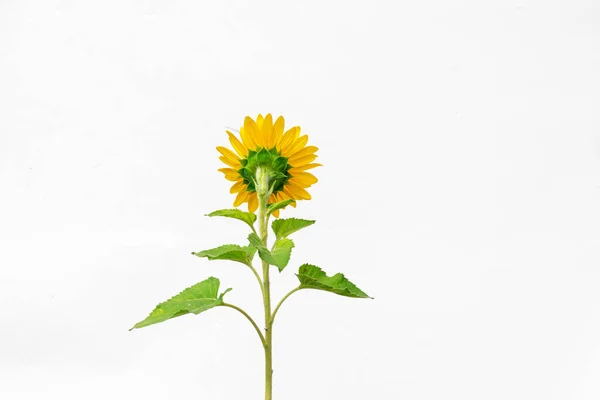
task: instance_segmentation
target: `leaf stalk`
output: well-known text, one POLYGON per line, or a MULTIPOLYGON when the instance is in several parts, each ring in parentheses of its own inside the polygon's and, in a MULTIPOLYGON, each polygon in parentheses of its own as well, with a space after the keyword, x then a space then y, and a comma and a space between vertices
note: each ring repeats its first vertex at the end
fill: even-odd
POLYGON ((274 320, 277 313, 279 309, 285 300, 289 297, 294 293, 302 289, 302 287, 298 287, 294 289, 293 289, 282 298, 275 308, 271 316, 271 320, 270 321, 271 325, 273 325, 274 320))
POLYGON ((248 319, 255 329, 259 336, 262 344, 263 344, 263 348, 265 345, 265 339, 261 332, 260 328, 258 326, 254 320, 242 309, 232 304, 227 303, 223 303, 222 306, 231 308, 236 310, 242 314, 248 319))

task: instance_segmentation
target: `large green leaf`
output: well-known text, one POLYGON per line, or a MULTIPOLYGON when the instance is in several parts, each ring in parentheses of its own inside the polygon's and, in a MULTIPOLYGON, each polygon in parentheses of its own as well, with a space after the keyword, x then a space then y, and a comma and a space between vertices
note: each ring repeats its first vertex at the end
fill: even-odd
POLYGON ((253 257, 256 252, 255 248, 251 246, 245 246, 243 247, 238 245, 228 244, 211 249, 198 252, 192 252, 193 255, 200 257, 205 257, 211 260, 227 260, 236 261, 247 265, 251 265, 253 257))
POLYGON ((300 281, 300 287, 328 291, 339 295, 356 298, 371 298, 368 295, 358 288, 342 274, 338 273, 330 277, 320 268, 316 266, 308 264, 304 264, 299 267, 299 270, 297 276, 300 281))
POLYGON ((285 238, 276 240, 271 251, 266 248, 260 238, 255 233, 251 233, 248 238, 251 245, 257 249, 261 259, 271 265, 277 266, 280 272, 287 266, 291 255, 291 251, 294 246, 294 244, 292 240, 285 238))
POLYGON ((272 228, 277 238, 284 238, 297 231, 301 229, 311 225, 316 222, 313 220, 308 220, 293 218, 287 219, 279 219, 272 222, 272 228))
POLYGON ((234 218, 242 221, 248 224, 254 231, 254 227, 253 225, 257 218, 256 214, 242 211, 238 209, 225 209, 221 210, 218 210, 206 215, 211 217, 216 216, 221 216, 230 218, 234 218))
POLYGON ((211 277, 184 290, 170 299, 159 304, 150 314, 146 319, 137 323, 130 330, 147 326, 158 323, 190 313, 198 314, 209 309, 223 304, 223 296, 232 289, 229 288, 219 295, 218 294, 220 282, 217 278, 211 277))
POLYGON ((267 212, 268 215, 272 214, 275 211, 284 208, 289 205, 296 202, 295 201, 294 199, 287 199, 282 201, 271 204, 268 205, 267 212))

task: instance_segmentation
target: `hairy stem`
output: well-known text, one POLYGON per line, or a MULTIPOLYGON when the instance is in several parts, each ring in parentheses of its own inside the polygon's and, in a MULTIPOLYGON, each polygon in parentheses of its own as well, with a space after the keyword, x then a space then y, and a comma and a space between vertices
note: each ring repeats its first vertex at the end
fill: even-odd
MULTIPOLYGON (((270 295, 269 264, 262 260, 262 267, 263 277, 262 281, 265 323, 264 347, 265 353, 265 400, 272 400, 272 378, 273 374, 272 363, 272 333, 271 312, 270 295)), ((268 171, 264 170, 263 168, 259 167, 256 172, 256 187, 258 199, 258 214, 260 238, 266 248, 267 247, 268 227, 267 203, 270 195, 268 171)))

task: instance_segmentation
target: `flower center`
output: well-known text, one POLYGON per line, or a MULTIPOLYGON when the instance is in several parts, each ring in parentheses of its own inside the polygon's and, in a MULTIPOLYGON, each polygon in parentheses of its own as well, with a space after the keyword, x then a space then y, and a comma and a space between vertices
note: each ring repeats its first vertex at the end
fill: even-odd
POLYGON ((265 174, 272 193, 276 193, 283 190, 285 184, 291 176, 288 170, 292 167, 288 164, 288 158, 281 156, 275 147, 270 149, 260 148, 255 151, 250 150, 246 159, 240 160, 242 167, 238 171, 247 186, 247 191, 252 192, 257 191, 257 171, 260 166, 261 174, 265 174))

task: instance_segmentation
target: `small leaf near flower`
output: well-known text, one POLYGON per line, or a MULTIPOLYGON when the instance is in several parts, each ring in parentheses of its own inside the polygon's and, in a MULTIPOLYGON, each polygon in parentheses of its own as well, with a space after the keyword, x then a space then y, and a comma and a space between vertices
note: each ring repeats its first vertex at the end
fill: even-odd
POLYGON ((287 199, 273 204, 269 204, 267 211, 267 215, 271 215, 274 211, 284 208, 289 205, 296 202, 295 201, 294 199, 287 199))
POLYGON ((229 244, 206 250, 198 252, 192 252, 193 255, 200 257, 205 257, 211 260, 229 260, 239 262, 250 266, 256 250, 253 246, 243 246, 229 244))
POLYGON ((272 222, 272 228, 278 239, 287 237, 289 235, 315 223, 315 220, 308 220, 293 218, 287 219, 279 219, 272 222))
POLYGON ((223 295, 232 289, 225 290, 221 295, 218 294, 220 282, 217 278, 211 277, 184 290, 170 299, 159 304, 150 314, 146 319, 137 323, 130 330, 147 326, 161 322, 190 313, 198 314, 209 309, 223 304, 223 295))
POLYGON ((253 225, 257 218, 256 214, 249 212, 245 212, 238 209, 225 209, 221 210, 218 210, 206 215, 211 217, 216 216, 220 216, 237 219, 242 221, 248 224, 254 231, 254 227, 253 225))
POLYGON ((323 290, 340 295, 355 298, 372 298, 358 288, 341 273, 336 274, 330 277, 320 268, 316 266, 308 264, 304 264, 299 267, 299 273, 296 274, 300 282, 300 288, 323 290))

